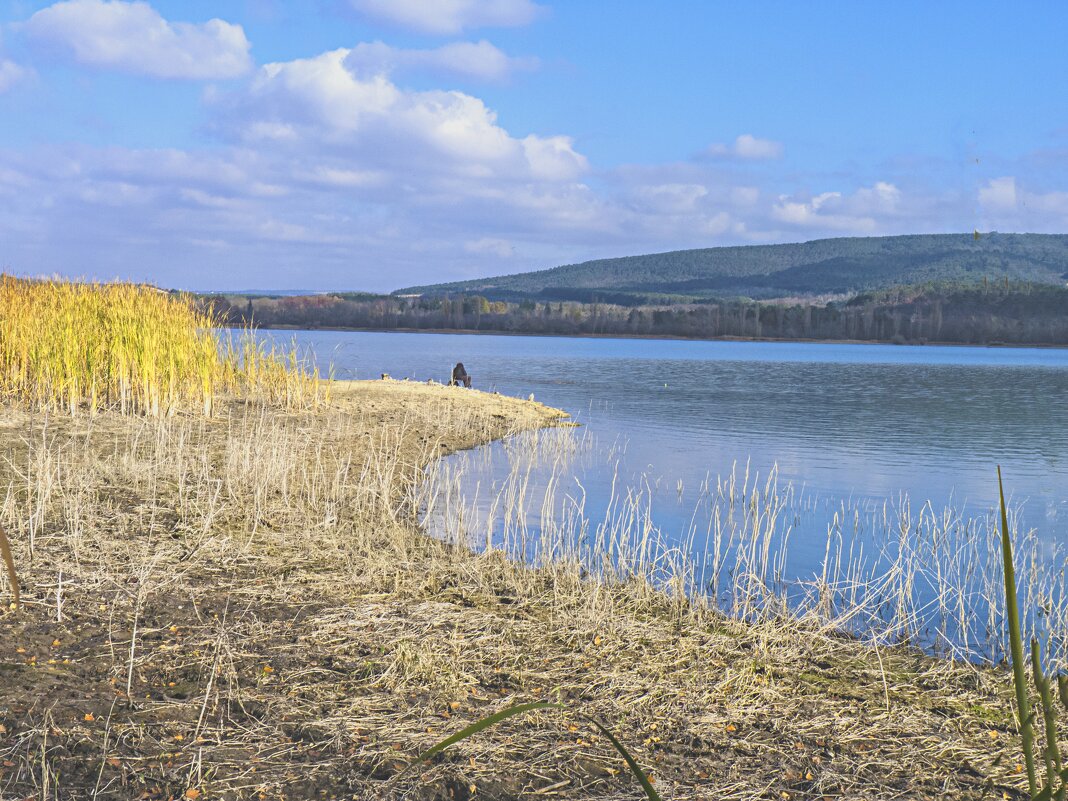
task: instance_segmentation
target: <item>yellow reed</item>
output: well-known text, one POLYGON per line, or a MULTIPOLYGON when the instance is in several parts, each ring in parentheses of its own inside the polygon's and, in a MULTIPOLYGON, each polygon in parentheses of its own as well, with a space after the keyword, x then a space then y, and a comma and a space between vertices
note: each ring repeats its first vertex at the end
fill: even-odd
POLYGON ((169 415, 182 408, 211 414, 217 397, 227 394, 259 398, 291 406, 308 406, 319 399, 318 380, 291 355, 259 346, 249 331, 240 336, 237 347, 229 336, 220 348, 217 320, 190 297, 131 283, 80 283, 58 280, 31 280, 0 275, 0 397, 34 409, 75 412, 108 408, 131 414, 169 415))

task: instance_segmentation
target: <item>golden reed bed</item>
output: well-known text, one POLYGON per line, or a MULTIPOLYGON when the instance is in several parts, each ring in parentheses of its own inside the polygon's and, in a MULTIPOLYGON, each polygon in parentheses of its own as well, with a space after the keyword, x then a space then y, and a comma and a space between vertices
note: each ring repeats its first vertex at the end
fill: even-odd
POLYGON ((211 415, 216 399, 225 394, 254 395, 292 406, 314 402, 320 393, 312 372, 302 369, 294 355, 260 347, 249 331, 235 339, 220 336, 214 316, 188 296, 166 292, 150 286, 125 283, 80 283, 56 280, 30 280, 0 276, 0 395, 36 410, 62 410, 72 413, 112 408, 124 413, 170 415, 181 409, 199 409, 211 415))

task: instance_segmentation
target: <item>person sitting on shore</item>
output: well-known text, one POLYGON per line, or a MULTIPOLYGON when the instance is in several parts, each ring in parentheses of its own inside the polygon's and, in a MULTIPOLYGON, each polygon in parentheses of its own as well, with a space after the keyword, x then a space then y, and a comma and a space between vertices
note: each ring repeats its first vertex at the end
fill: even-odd
POLYGON ((467 372, 462 362, 458 362, 452 372, 452 378, 450 382, 450 386, 463 386, 470 389, 472 385, 472 378, 467 372))

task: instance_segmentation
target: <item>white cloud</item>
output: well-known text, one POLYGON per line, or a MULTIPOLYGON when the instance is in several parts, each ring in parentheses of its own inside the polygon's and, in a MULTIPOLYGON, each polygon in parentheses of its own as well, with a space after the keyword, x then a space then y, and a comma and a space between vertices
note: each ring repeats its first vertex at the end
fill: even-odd
POLYGON ((463 248, 465 252, 480 255, 489 255, 501 258, 509 258, 515 255, 515 249, 511 242, 505 239, 485 237, 480 239, 465 242, 463 248))
POLYGON ((737 186, 731 188, 731 200, 734 205, 741 207, 752 207, 756 205, 760 198, 760 192, 759 188, 751 186, 737 186))
POLYGON ((295 176, 306 180, 311 183, 326 187, 357 189, 383 186, 389 179, 388 174, 379 170, 367 169, 347 169, 339 167, 318 166, 302 174, 298 172, 295 176))
POLYGON ((714 143, 705 150, 704 155, 711 158, 749 160, 771 160, 781 158, 784 152, 783 143, 772 140, 758 138, 750 134, 742 134, 737 137, 732 144, 714 143))
POLYGON ((139 149, 52 145, 21 152, 0 150, 0 257, 14 269, 61 271, 76 262, 80 273, 106 278, 120 276, 202 287, 251 285, 262 277, 263 264, 270 263, 273 283, 317 287, 359 286, 383 290, 482 269, 506 259, 515 270, 553 264, 572 245, 621 234, 619 211, 581 181, 590 168, 569 137, 509 132, 481 99, 461 92, 409 90, 384 75, 364 75, 348 67, 346 49, 308 59, 267 65, 237 86, 206 91, 207 112, 220 142, 192 149, 139 149))
POLYGON ((983 214, 983 228, 1062 233, 1068 222, 1068 191, 1037 192, 1020 185, 1015 176, 994 178, 978 190, 978 201, 983 214))
POLYGON ((887 182, 878 182, 870 187, 862 187, 848 195, 838 192, 826 192, 812 196, 793 196, 781 195, 771 209, 771 216, 776 221, 800 228, 815 228, 827 231, 863 234, 871 234, 896 222, 896 218, 903 214, 902 203, 902 194, 896 186, 887 182))
POLYGON ((27 79, 33 73, 30 69, 21 66, 12 61, 0 58, 0 94, 12 89, 15 85, 27 79))
POLYGON ((1023 198, 1023 206, 1053 217, 1059 217, 1062 223, 1068 223, 1068 192, 1062 191, 1053 191, 1044 193, 1035 193, 1025 192, 1023 198))
POLYGON ((487 27, 513 27, 529 24, 545 10, 530 0, 348 0, 354 9, 374 19, 423 33, 439 35, 454 35, 467 29, 487 27))
POLYGON ((698 202, 709 194, 705 186, 694 183, 666 183, 653 185, 643 185, 636 188, 634 193, 636 205, 640 208, 661 213, 676 214, 692 212, 696 209, 698 202))
POLYGON ((124 2, 120 0, 65 0, 41 10, 20 26, 35 40, 69 51, 75 60, 83 64, 160 78, 221 79, 237 77, 250 71, 252 63, 249 53, 250 45, 241 26, 215 18, 200 24, 168 21, 146 2, 124 2))
POLYGON ((823 224, 827 218, 825 214, 821 219, 820 210, 829 205, 841 200, 841 194, 837 192, 826 192, 804 200, 792 199, 785 195, 781 195, 778 202, 773 208, 773 216, 780 221, 796 225, 804 225, 823 224))
MULTIPOLYGON (((534 269, 596 257, 742 243, 795 241, 819 236, 970 230, 975 221, 976 193, 927 194, 901 179, 849 183, 839 175, 833 192, 821 192, 828 177, 770 169, 753 159, 782 153, 782 146, 749 136, 724 147, 724 157, 593 170, 570 138, 513 131, 478 97, 455 91, 411 90, 399 79, 404 69, 453 69, 458 49, 404 50, 376 43, 262 67, 242 82, 204 92, 215 143, 187 149, 96 148, 71 144, 0 150, 0 258, 13 269, 52 272, 70 268, 106 279, 118 275, 205 288, 259 284, 268 263, 270 284, 315 288, 360 287, 379 290, 494 272, 534 269)), ((1012 178, 992 180, 978 195, 985 213, 1019 230, 1063 228, 1068 220, 1068 193, 1023 191, 1012 178)), ((465 68, 486 78, 502 74, 497 48, 477 42, 468 56, 485 56, 487 66, 465 68)))
POLYGON ((990 181, 979 190, 978 197, 980 205, 985 209, 993 211, 1015 210, 1017 206, 1017 199, 1016 182, 1014 177, 1001 177, 990 181))
MULTIPOLYGON (((106 278, 124 276, 204 288, 248 286, 264 280, 264 264, 270 264, 270 284, 315 288, 359 287, 386 291, 404 285, 498 272, 506 258, 510 273, 605 256, 755 242, 779 242, 846 234, 891 234, 971 228, 976 197, 946 198, 903 191, 885 181, 818 195, 805 192, 805 177, 797 177, 798 189, 785 196, 771 189, 779 177, 757 185, 743 167, 693 162, 625 168, 596 174, 593 187, 566 169, 558 179, 544 166, 532 167, 522 139, 501 130, 504 158, 444 154, 429 140, 412 136, 397 150, 377 144, 404 136, 405 127, 376 116, 390 112, 390 103, 379 103, 373 115, 340 116, 348 128, 320 123, 321 117, 277 97, 256 96, 253 107, 238 106, 243 113, 271 108, 294 139, 235 139, 232 143, 194 151, 54 146, 21 154, 0 149, 0 256, 13 270, 62 271, 77 263, 79 273, 106 278)), ((371 99, 386 97, 406 108, 403 89, 370 91, 371 99)), ((348 84, 339 79, 333 97, 345 99, 348 84)), ((1035 195, 1052 206, 1058 193, 1035 195)))
POLYGON ((902 193, 894 184, 881 181, 876 183, 871 187, 861 187, 854 192, 850 200, 849 209, 852 214, 866 214, 887 216, 893 215, 899 211, 902 198, 902 193))
POLYGON ((359 75, 349 68, 351 50, 339 49, 312 58, 264 65, 247 88, 217 100, 229 109, 229 131, 250 143, 270 141, 302 147, 317 142, 343 154, 360 168, 384 168, 411 176, 441 174, 461 175, 478 180, 527 180, 557 182, 573 180, 587 170, 586 159, 575 150, 569 137, 530 135, 516 139, 497 123, 496 114, 476 97, 456 91, 412 91, 398 87, 385 74, 359 75))
POLYGON ((731 214, 721 211, 701 221, 700 230, 702 234, 712 237, 717 237, 733 230, 737 232, 743 231, 745 226, 735 221, 731 214))
POLYGON ((565 182, 576 178, 587 170, 588 166, 586 158, 574 150, 573 141, 570 137, 559 135, 547 137, 528 135, 521 140, 522 151, 531 176, 540 180, 565 182))
POLYGON ((357 75, 387 75, 395 72, 411 70, 425 70, 447 73, 484 80, 499 81, 506 79, 515 71, 536 69, 538 62, 536 58, 518 58, 510 57, 486 40, 475 42, 456 42, 434 49, 410 49, 396 48, 378 41, 371 43, 360 43, 349 51, 344 64, 357 75))

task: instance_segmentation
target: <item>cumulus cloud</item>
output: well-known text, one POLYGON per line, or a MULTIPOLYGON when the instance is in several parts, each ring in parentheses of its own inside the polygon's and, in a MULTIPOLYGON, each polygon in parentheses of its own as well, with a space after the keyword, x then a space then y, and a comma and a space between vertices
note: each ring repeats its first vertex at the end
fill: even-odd
POLYGON ((904 187, 885 179, 857 185, 838 176, 835 187, 826 187, 826 176, 769 174, 762 168, 755 169, 748 162, 693 160, 665 164, 629 165, 611 171, 600 192, 606 199, 624 205, 622 212, 609 204, 608 214, 617 214, 620 238, 635 242, 633 253, 643 248, 665 250, 722 245, 796 241, 820 237, 851 235, 884 235, 972 229, 974 200, 959 193, 933 193, 919 186, 904 187))
POLYGON ((854 192, 848 203, 849 210, 854 214, 867 214, 881 216, 893 216, 900 210, 902 199, 902 191, 892 183, 881 181, 870 187, 861 187, 854 192))
MULTIPOLYGON (((198 288, 240 287, 262 282, 265 269, 272 285, 312 288, 360 287, 388 291, 400 285, 493 274, 507 258, 508 271, 535 269, 602 256, 757 242, 791 241, 829 235, 907 233, 970 227, 975 195, 952 202, 904 191, 887 181, 812 195, 803 188, 820 180, 797 178, 799 188, 788 196, 770 190, 770 182, 756 186, 744 166, 686 162, 596 172, 593 187, 568 169, 559 174, 531 164, 519 138, 501 130, 504 158, 465 153, 447 155, 428 139, 413 138, 399 151, 362 146, 361 139, 401 135, 377 116, 400 104, 403 130, 409 92, 383 84, 368 91, 382 103, 325 125, 315 113, 275 99, 273 122, 290 130, 295 139, 249 139, 234 128, 232 142, 195 150, 145 150, 58 145, 25 154, 0 149, 0 255, 12 268, 149 279, 198 288)), ((337 75, 337 98, 353 90, 337 75)), ((1044 193, 1042 201, 1053 205, 1057 193, 1044 193)))
POLYGON ((409 90, 384 74, 362 73, 349 65, 350 50, 337 50, 307 59, 266 65, 240 84, 206 92, 207 112, 217 143, 187 150, 53 145, 23 152, 0 150, 0 257, 14 269, 69 271, 105 278, 120 276, 211 288, 254 284, 269 264, 272 283, 313 287, 359 286, 381 290, 486 269, 506 258, 515 270, 551 264, 594 238, 620 236, 619 211, 582 182, 590 167, 569 137, 509 132, 481 99, 461 92, 409 90))
POLYGON ((700 200, 708 195, 708 190, 704 185, 693 183, 665 183, 667 184, 644 185, 636 187, 633 192, 634 201, 639 208, 662 213, 675 214, 693 212, 697 207, 700 200))
POLYGON ((517 58, 509 56, 486 40, 475 42, 463 42, 451 43, 435 49, 406 49, 393 47, 378 41, 371 43, 361 43, 350 50, 346 58, 346 66, 354 72, 363 75, 390 74, 396 72, 420 70, 450 73, 456 75, 490 81, 502 81, 517 71, 535 69, 538 65, 537 58, 517 58))
POLYGON ((515 249, 511 242, 505 239, 486 237, 465 242, 463 248, 465 252, 480 255, 489 255, 501 258, 509 258, 515 255, 515 249))
POLYGON ((230 108, 227 130, 247 142, 272 142, 281 146, 318 142, 358 164, 401 170, 410 175, 447 173, 476 179, 554 181, 572 181, 587 170, 586 158, 575 150, 571 138, 564 136, 513 136, 497 123, 496 114, 477 97, 454 91, 411 91, 394 84, 386 74, 361 75, 350 69, 351 49, 338 49, 312 58, 264 65, 247 88, 220 98, 220 105, 230 108))
POLYGON ((978 201, 984 217, 984 227, 1060 233, 1068 223, 1068 191, 1035 191, 1019 185, 1015 176, 990 179, 978 192, 978 201))
POLYGON ((121 0, 64 0, 39 11, 20 26, 33 40, 65 50, 80 64, 161 78, 198 79, 228 79, 248 73, 251 69, 250 45, 241 26, 217 18, 201 23, 169 22, 146 2, 125 2, 121 0))
POLYGON ((28 78, 32 74, 30 69, 21 66, 10 60, 0 58, 0 94, 4 93, 28 78))
POLYGON ((807 197, 790 197, 782 194, 772 208, 772 217, 779 222, 801 228, 817 228, 830 231, 869 234, 879 230, 881 219, 884 225, 899 213, 902 195, 897 187, 887 182, 878 182, 870 187, 861 187, 848 196, 838 192, 826 192, 807 197))
POLYGON ((731 188, 731 199, 734 205, 741 207, 754 207, 758 202, 761 194, 759 188, 752 186, 736 186, 731 188))
POLYGON ((526 25, 539 16, 544 9, 530 0, 348 0, 353 8, 371 18, 422 33, 441 35, 455 35, 467 29, 489 27, 512 27, 526 25))
POLYGON ((309 147, 305 153, 239 145, 207 150, 147 150, 56 145, 25 153, 0 151, 0 254, 11 269, 69 273, 91 277, 146 279, 187 288, 233 288, 251 285, 267 276, 271 285, 322 288, 345 286, 389 290, 403 284, 478 273, 505 259, 519 271, 557 262, 566 253, 579 253, 592 236, 613 236, 611 213, 588 188, 578 183, 482 180, 463 176, 357 168, 354 160, 321 147, 309 147))
MULTIPOLYGON (((722 158, 593 169, 571 138, 512 131, 481 99, 463 92, 407 88, 401 79, 406 69, 444 70, 466 58, 468 74, 498 77, 503 53, 481 42, 465 46, 476 50, 405 50, 376 43, 264 66, 236 84, 206 90, 206 111, 216 142, 189 149, 98 148, 68 144, 0 152, 0 258, 14 269, 151 279, 201 288, 239 287, 268 282, 308 288, 360 287, 377 290, 496 272, 505 259, 511 272, 604 256, 754 242, 794 241, 818 236, 972 229, 977 195, 940 198, 889 180, 826 184, 827 176, 775 173, 754 160, 782 153, 782 146, 749 136, 736 139, 722 158), (478 55, 492 66, 469 67, 478 55)), ((992 216, 1032 221, 1040 208, 1049 228, 1065 224, 1068 194, 1025 191, 1012 179, 996 179, 980 191, 980 205, 992 216)))
POLYGON ((774 160, 782 157, 784 150, 783 144, 774 140, 758 138, 750 134, 741 134, 731 144, 719 143, 714 143, 705 150, 703 155, 709 158, 721 159, 758 160, 774 160))
POLYGON ((978 197, 980 205, 985 209, 993 211, 1015 210, 1017 206, 1016 182, 1014 177, 1001 177, 990 181, 979 190, 978 197))

